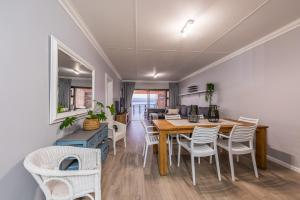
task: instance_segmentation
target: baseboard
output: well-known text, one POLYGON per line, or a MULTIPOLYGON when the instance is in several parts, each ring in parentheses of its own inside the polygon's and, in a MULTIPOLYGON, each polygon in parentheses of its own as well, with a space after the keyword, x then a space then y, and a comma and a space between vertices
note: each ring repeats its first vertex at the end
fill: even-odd
POLYGON ((298 173, 300 173, 300 168, 287 163, 278 159, 268 155, 267 158, 268 160, 278 164, 289 169, 294 171, 298 173))

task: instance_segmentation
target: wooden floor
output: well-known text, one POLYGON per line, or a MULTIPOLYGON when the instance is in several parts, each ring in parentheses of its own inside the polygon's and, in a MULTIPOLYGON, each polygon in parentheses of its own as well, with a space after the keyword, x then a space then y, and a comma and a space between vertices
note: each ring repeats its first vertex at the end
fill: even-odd
MULTIPOLYGON (((144 139, 142 126, 139 121, 134 121, 128 126, 127 147, 128 148, 124 149, 123 141, 119 141, 117 145, 117 155, 113 156, 111 148, 108 158, 103 165, 102 174, 102 200, 201 200, 212 200, 216 199, 221 200, 248 200, 252 199, 267 200, 293 200, 300 199, 300 175, 278 165, 271 163, 269 165, 269 169, 265 171, 259 170, 259 179, 255 178, 251 163, 248 157, 240 156, 240 162, 235 164, 236 177, 239 179, 235 182, 231 181, 227 154, 224 152, 220 154, 222 181, 218 181, 214 162, 211 166, 206 159, 202 159, 200 165, 196 164, 196 176, 197 186, 192 186, 190 159, 187 153, 182 156, 181 166, 177 168, 177 157, 173 155, 173 165, 170 169, 169 176, 161 177, 158 172, 157 160, 157 156, 150 151, 145 170, 142 166, 143 160, 142 151, 144 139)), ((177 155, 176 149, 174 154, 177 155)))

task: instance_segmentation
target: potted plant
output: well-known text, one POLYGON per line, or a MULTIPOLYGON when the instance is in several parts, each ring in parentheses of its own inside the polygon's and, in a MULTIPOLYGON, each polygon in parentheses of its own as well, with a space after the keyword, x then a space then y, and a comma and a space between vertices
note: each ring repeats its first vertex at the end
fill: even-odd
POLYGON ((213 83, 207 83, 206 88, 206 92, 205 99, 208 103, 209 101, 209 106, 211 105, 212 101, 212 97, 214 92, 214 88, 215 88, 213 83))
POLYGON ((107 119, 106 114, 104 110, 104 106, 103 103, 96 101, 96 106, 94 111, 92 110, 88 111, 88 115, 84 121, 83 124, 83 129, 88 131, 98 129, 100 126, 100 121, 105 121, 107 119))
POLYGON ((211 122, 218 122, 219 120, 219 114, 218 107, 217 105, 213 105, 211 104, 212 102, 212 98, 214 91, 215 88, 213 83, 207 83, 206 88, 206 93, 205 100, 209 102, 208 121, 209 120, 211 122))

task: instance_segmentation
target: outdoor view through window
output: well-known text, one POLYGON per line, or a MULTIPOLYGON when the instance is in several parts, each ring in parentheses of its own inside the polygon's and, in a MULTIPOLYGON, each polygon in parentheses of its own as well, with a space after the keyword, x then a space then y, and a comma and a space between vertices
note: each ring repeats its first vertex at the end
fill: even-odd
POLYGON ((148 108, 164 108, 168 106, 169 95, 169 91, 167 90, 135 90, 133 95, 132 102, 132 119, 134 120, 138 120, 144 117, 145 110, 148 108))

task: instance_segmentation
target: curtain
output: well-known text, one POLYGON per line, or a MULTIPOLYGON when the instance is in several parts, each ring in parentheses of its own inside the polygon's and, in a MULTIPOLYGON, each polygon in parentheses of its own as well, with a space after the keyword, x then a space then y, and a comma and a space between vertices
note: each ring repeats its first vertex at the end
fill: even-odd
POLYGON ((169 107, 172 108, 176 108, 179 104, 179 83, 169 83, 169 107))
POLYGON ((123 96, 125 103, 125 108, 126 108, 128 112, 130 108, 131 107, 131 103, 133 94, 135 87, 135 82, 123 82, 123 96))
POLYGON ((70 95, 71 83, 71 79, 61 79, 60 77, 58 85, 58 104, 64 107, 65 108, 69 108, 70 106, 70 95))

